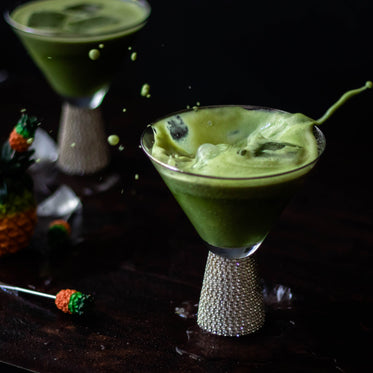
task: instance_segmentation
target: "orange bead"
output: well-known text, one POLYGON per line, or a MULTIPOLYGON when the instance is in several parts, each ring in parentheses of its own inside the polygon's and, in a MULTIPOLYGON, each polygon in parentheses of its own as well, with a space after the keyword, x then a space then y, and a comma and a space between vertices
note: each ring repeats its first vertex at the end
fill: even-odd
POLYGON ((27 151, 30 145, 30 144, 26 138, 25 138, 21 135, 17 133, 15 129, 14 128, 9 137, 9 143, 12 149, 18 152, 23 152, 27 151))
POLYGON ((64 227, 70 236, 71 230, 70 224, 66 221, 62 219, 58 219, 53 221, 49 224, 49 228, 53 227, 54 226, 60 226, 64 227))
POLYGON ((58 309, 59 309, 65 313, 69 313, 71 314, 68 307, 71 295, 78 291, 71 289, 63 289, 58 292, 56 296, 55 303, 58 309))

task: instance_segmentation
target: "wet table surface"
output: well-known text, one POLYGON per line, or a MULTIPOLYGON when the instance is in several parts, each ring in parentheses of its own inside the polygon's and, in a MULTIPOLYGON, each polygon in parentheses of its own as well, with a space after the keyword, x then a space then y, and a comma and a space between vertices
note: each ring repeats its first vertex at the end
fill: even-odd
MULTIPOLYGON (((144 127, 157 117, 192 104, 199 99, 198 91, 181 98, 174 91, 155 86, 150 100, 139 96, 138 89, 144 81, 122 79, 134 85, 124 92, 120 84, 115 84, 105 99, 102 108, 108 134, 118 134, 125 149, 111 148, 112 162, 106 171, 90 177, 71 177, 60 173, 55 167, 33 173, 37 198, 40 203, 62 185, 69 185, 82 202, 82 208, 71 217, 72 243, 58 250, 50 250, 46 238, 49 217, 40 217, 30 247, 16 254, 0 258, 0 282, 53 294, 64 288, 73 288, 95 296, 95 308, 84 317, 73 317, 57 310, 52 300, 19 293, 0 291, 0 371, 75 372, 319 372, 365 372, 371 370, 372 306, 372 283, 373 207, 371 193, 371 140, 358 134, 373 118, 372 95, 368 94, 354 100, 332 118, 326 127, 327 150, 303 188, 287 207, 256 255, 266 295, 266 323, 260 331, 252 335, 236 338, 218 337, 202 331, 196 324, 196 314, 207 255, 207 251, 187 219, 138 145, 144 127), (106 182, 114 180, 108 191, 106 182)), ((0 140, 5 141, 23 107, 40 118, 44 129, 56 140, 61 102, 29 62, 17 60, 13 73, 10 64, 0 68, 0 108, 1 112, 0 140), (28 64, 28 69, 20 69, 22 63, 28 64)), ((332 103, 339 94, 364 82, 357 73, 345 81, 330 80, 325 82, 325 90, 331 90, 331 97, 320 96, 308 105, 297 107, 297 94, 284 96, 294 100, 294 110, 304 111, 332 103)), ((246 103, 245 94, 217 95, 213 87, 204 95, 212 100, 201 104, 228 103, 265 104, 267 95, 273 105, 287 102, 273 99, 279 91, 264 92, 261 84, 254 85, 258 94, 255 100, 246 103)), ((15 55, 25 56, 18 44, 14 50, 15 55)), ((173 64, 183 62, 174 54, 173 64)), ((176 80, 170 71, 169 84, 176 80)), ((159 39, 159 52, 165 47, 159 39)), ((270 76, 263 80, 270 86, 270 76)))

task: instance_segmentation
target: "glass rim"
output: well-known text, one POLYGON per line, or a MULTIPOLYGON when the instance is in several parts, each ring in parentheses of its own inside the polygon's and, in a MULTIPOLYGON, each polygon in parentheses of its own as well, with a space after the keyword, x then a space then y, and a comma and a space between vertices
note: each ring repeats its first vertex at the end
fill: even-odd
MULTIPOLYGON (((23 4, 20 2, 17 3, 10 9, 4 11, 3 16, 6 22, 12 27, 17 30, 30 34, 37 36, 44 37, 53 37, 57 38, 61 37, 74 40, 75 39, 85 39, 97 38, 97 36, 104 36, 116 34, 138 28, 143 25, 147 22, 150 16, 151 12, 151 7, 147 0, 118 0, 125 2, 135 3, 147 10, 145 17, 140 21, 126 27, 119 28, 113 31, 103 32, 93 33, 95 34, 84 35, 77 33, 60 32, 56 31, 48 30, 43 30, 27 26, 16 21, 11 17, 11 12, 15 10, 19 6, 23 4)), ((23 3, 30 2, 35 2, 31 0, 30 1, 26 1, 23 3)), ((44 1, 49 1, 47 0, 41 0, 44 1)))
MULTIPOLYGON (((185 109, 183 110, 177 111, 161 117, 153 122, 154 123, 148 125, 142 133, 140 140, 140 146, 147 156, 154 162, 164 168, 179 174, 191 176, 198 178, 228 181, 240 181, 261 180, 279 177, 294 173, 306 168, 318 162, 326 147, 326 138, 322 131, 315 124, 313 127, 313 131, 315 131, 317 135, 318 147, 318 156, 311 161, 303 165, 284 172, 275 173, 267 175, 246 177, 227 177, 206 175, 184 171, 163 162, 154 157, 148 150, 148 148, 144 142, 145 135, 146 137, 150 130, 153 136, 152 124, 175 115, 193 111, 195 109, 185 109), (320 148, 320 143, 324 145, 320 148)), ((213 108, 236 107, 241 107, 247 110, 256 110, 273 111, 287 113, 289 113, 280 109, 276 109, 262 106, 244 105, 210 105, 197 107, 201 110, 213 108)))

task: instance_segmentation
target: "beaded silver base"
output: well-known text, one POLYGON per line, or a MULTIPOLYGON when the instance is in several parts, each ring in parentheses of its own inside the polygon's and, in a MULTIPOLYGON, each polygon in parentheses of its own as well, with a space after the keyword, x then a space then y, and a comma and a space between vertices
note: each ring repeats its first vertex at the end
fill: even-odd
POLYGON ((255 259, 251 256, 239 259, 228 259, 209 252, 204 277, 199 304, 197 322, 202 329, 214 334, 224 336, 239 336, 253 333, 258 330, 263 326, 265 318, 264 302, 262 291, 257 273, 257 267, 255 259))
POLYGON ((104 125, 99 109, 91 109, 78 107, 65 103, 62 108, 62 112, 58 139, 59 153, 57 164, 60 169, 67 174, 78 175, 92 174, 104 168, 109 162, 109 155, 108 146, 105 134, 104 125))

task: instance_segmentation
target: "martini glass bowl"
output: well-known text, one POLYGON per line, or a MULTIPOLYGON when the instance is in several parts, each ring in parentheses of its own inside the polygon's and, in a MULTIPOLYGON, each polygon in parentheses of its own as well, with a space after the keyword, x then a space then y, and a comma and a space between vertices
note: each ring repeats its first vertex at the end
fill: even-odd
MULTIPOLYGON (((150 125, 143 133, 141 139, 141 146, 200 236, 209 250, 208 257, 198 310, 198 324, 204 329, 217 335, 233 336, 247 334, 257 331, 264 324, 264 311, 263 298, 257 272, 254 255, 287 204, 301 186, 306 176, 317 162, 325 147, 325 137, 317 127, 313 127, 313 134, 317 142, 318 154, 315 159, 306 164, 288 171, 257 177, 214 177, 182 171, 174 166, 162 162, 153 155, 154 131, 150 125)), ((249 106, 240 106, 247 110, 263 110, 274 113, 279 110, 249 106)), ((216 108, 216 106, 201 108, 195 114, 216 108)), ((174 117, 188 111, 172 114, 167 117, 174 117)))
POLYGON ((113 79, 122 66, 124 57, 134 36, 146 23, 151 11, 149 4, 144 0, 104 0, 89 1, 69 0, 65 1, 55 0, 41 0, 37 1, 24 1, 13 9, 5 13, 5 18, 21 41, 31 58, 41 71, 50 85, 63 99, 62 113, 59 131, 59 154, 58 167, 67 174, 92 174, 106 167, 110 161, 103 122, 99 107, 106 94, 113 79))

